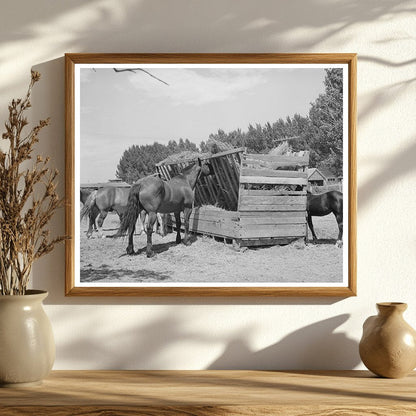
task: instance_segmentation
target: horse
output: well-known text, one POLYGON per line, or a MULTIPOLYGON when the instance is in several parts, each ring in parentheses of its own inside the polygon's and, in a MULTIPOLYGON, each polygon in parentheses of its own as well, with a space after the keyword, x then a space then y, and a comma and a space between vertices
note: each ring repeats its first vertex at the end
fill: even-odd
MULTIPOLYGON (((109 211, 115 211, 121 220, 127 206, 128 195, 131 188, 124 188, 112 186, 107 186, 92 192, 88 197, 80 213, 81 220, 88 215, 91 219, 91 213, 96 212, 93 223, 96 223, 98 230, 99 236, 103 238, 102 225, 109 211)), ((91 235, 92 231, 91 220, 87 235, 88 239, 91 235)))
POLYGON ((307 221, 312 234, 314 242, 317 240, 312 221, 312 216, 324 216, 333 213, 335 216, 338 226, 339 231, 336 243, 336 247, 342 247, 343 225, 343 196, 342 192, 333 190, 320 194, 313 194, 308 191, 307 194, 307 221))
MULTIPOLYGON (((81 220, 88 215, 89 219, 89 228, 87 232, 87 238, 91 237, 93 230, 93 226, 98 227, 99 237, 104 238, 102 230, 103 223, 109 211, 115 211, 118 215, 121 222, 127 207, 128 197, 130 190, 130 188, 107 186, 91 192, 88 196, 81 211, 81 220)), ((145 212, 140 215, 141 224, 141 230, 140 235, 144 231, 146 220, 145 212)), ((160 234, 164 236, 163 220, 159 213, 158 216, 158 223, 160 226, 160 234)))
MULTIPOLYGON (((98 216, 99 212, 98 207, 94 207, 94 208, 90 210, 88 217, 89 217, 89 230, 91 230, 91 234, 94 228, 96 232, 97 231, 97 227, 95 223, 95 218, 98 216)), ((81 201, 84 206, 86 202, 88 198, 88 197, 93 191, 81 188, 80 189, 80 201, 81 201)))
POLYGON ((153 257, 154 255, 152 244, 152 239, 153 225, 156 220, 156 213, 174 213, 176 222, 176 244, 180 244, 182 240, 180 232, 181 226, 180 212, 184 212, 185 233, 183 241, 185 245, 190 245, 189 236, 189 218, 192 211, 194 200, 194 190, 197 182, 200 176, 206 176, 212 173, 212 167, 207 163, 202 164, 199 158, 196 163, 187 167, 178 175, 168 181, 164 181, 160 178, 154 176, 143 178, 133 185, 129 194, 127 208, 116 236, 123 236, 128 229, 128 245, 126 249, 128 255, 134 254, 133 237, 136 221, 139 214, 144 209, 149 216, 146 232, 147 232, 147 242, 146 253, 147 257, 153 257))

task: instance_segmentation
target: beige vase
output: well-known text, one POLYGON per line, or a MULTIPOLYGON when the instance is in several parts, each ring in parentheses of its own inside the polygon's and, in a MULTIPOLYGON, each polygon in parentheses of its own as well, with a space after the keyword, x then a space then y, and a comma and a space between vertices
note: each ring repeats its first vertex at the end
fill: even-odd
POLYGON ((42 301, 47 297, 48 293, 44 291, 28 290, 25 295, 5 296, 0 296, 0 387, 9 387, 39 384, 49 373, 52 368, 55 357, 55 346, 51 324, 43 308, 42 301))
POLYGON ((416 331, 403 319, 403 313, 407 308, 407 304, 403 303, 377 303, 378 315, 369 317, 364 323, 363 328, 363 335, 359 345, 359 351, 361 359, 368 369, 377 375, 390 378, 400 378, 405 376, 411 372, 416 366, 416 331))

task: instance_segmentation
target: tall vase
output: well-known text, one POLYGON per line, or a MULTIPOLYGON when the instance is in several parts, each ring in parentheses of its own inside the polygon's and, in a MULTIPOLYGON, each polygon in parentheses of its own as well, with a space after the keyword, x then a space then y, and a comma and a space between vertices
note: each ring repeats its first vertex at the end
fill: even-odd
POLYGON ((411 372, 416 366, 416 331, 403 319, 403 313, 407 308, 407 304, 403 303, 377 303, 378 315, 369 317, 364 323, 363 328, 363 335, 359 345, 359 351, 361 359, 368 369, 377 375, 390 378, 400 378, 405 376, 411 372))
POLYGON ((0 387, 8 387, 34 385, 39 384, 49 373, 52 368, 55 357, 55 346, 51 324, 43 308, 42 301, 47 297, 48 293, 44 291, 28 290, 25 295, 10 295, 0 296, 0 387))

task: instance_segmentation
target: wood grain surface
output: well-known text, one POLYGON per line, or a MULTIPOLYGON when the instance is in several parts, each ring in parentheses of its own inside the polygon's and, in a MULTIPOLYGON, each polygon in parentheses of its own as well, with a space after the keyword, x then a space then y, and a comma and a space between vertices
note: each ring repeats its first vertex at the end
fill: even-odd
POLYGON ((0 415, 7 415, 170 415, 236 415, 240 416, 277 415, 297 416, 322 415, 377 415, 416 415, 416 373, 402 379, 388 379, 378 378, 365 371, 307 371, 303 372, 263 371, 54 371, 39 387, 0 389, 0 415))

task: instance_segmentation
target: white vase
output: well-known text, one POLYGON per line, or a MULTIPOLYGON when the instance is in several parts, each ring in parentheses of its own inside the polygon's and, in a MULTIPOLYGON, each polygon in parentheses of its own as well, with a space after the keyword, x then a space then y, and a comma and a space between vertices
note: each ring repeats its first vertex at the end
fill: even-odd
POLYGON ((5 387, 21 386, 39 384, 49 373, 52 368, 55 358, 55 346, 51 323, 44 310, 42 302, 48 295, 47 291, 33 290, 28 290, 25 295, 0 295, 0 386, 5 387))

